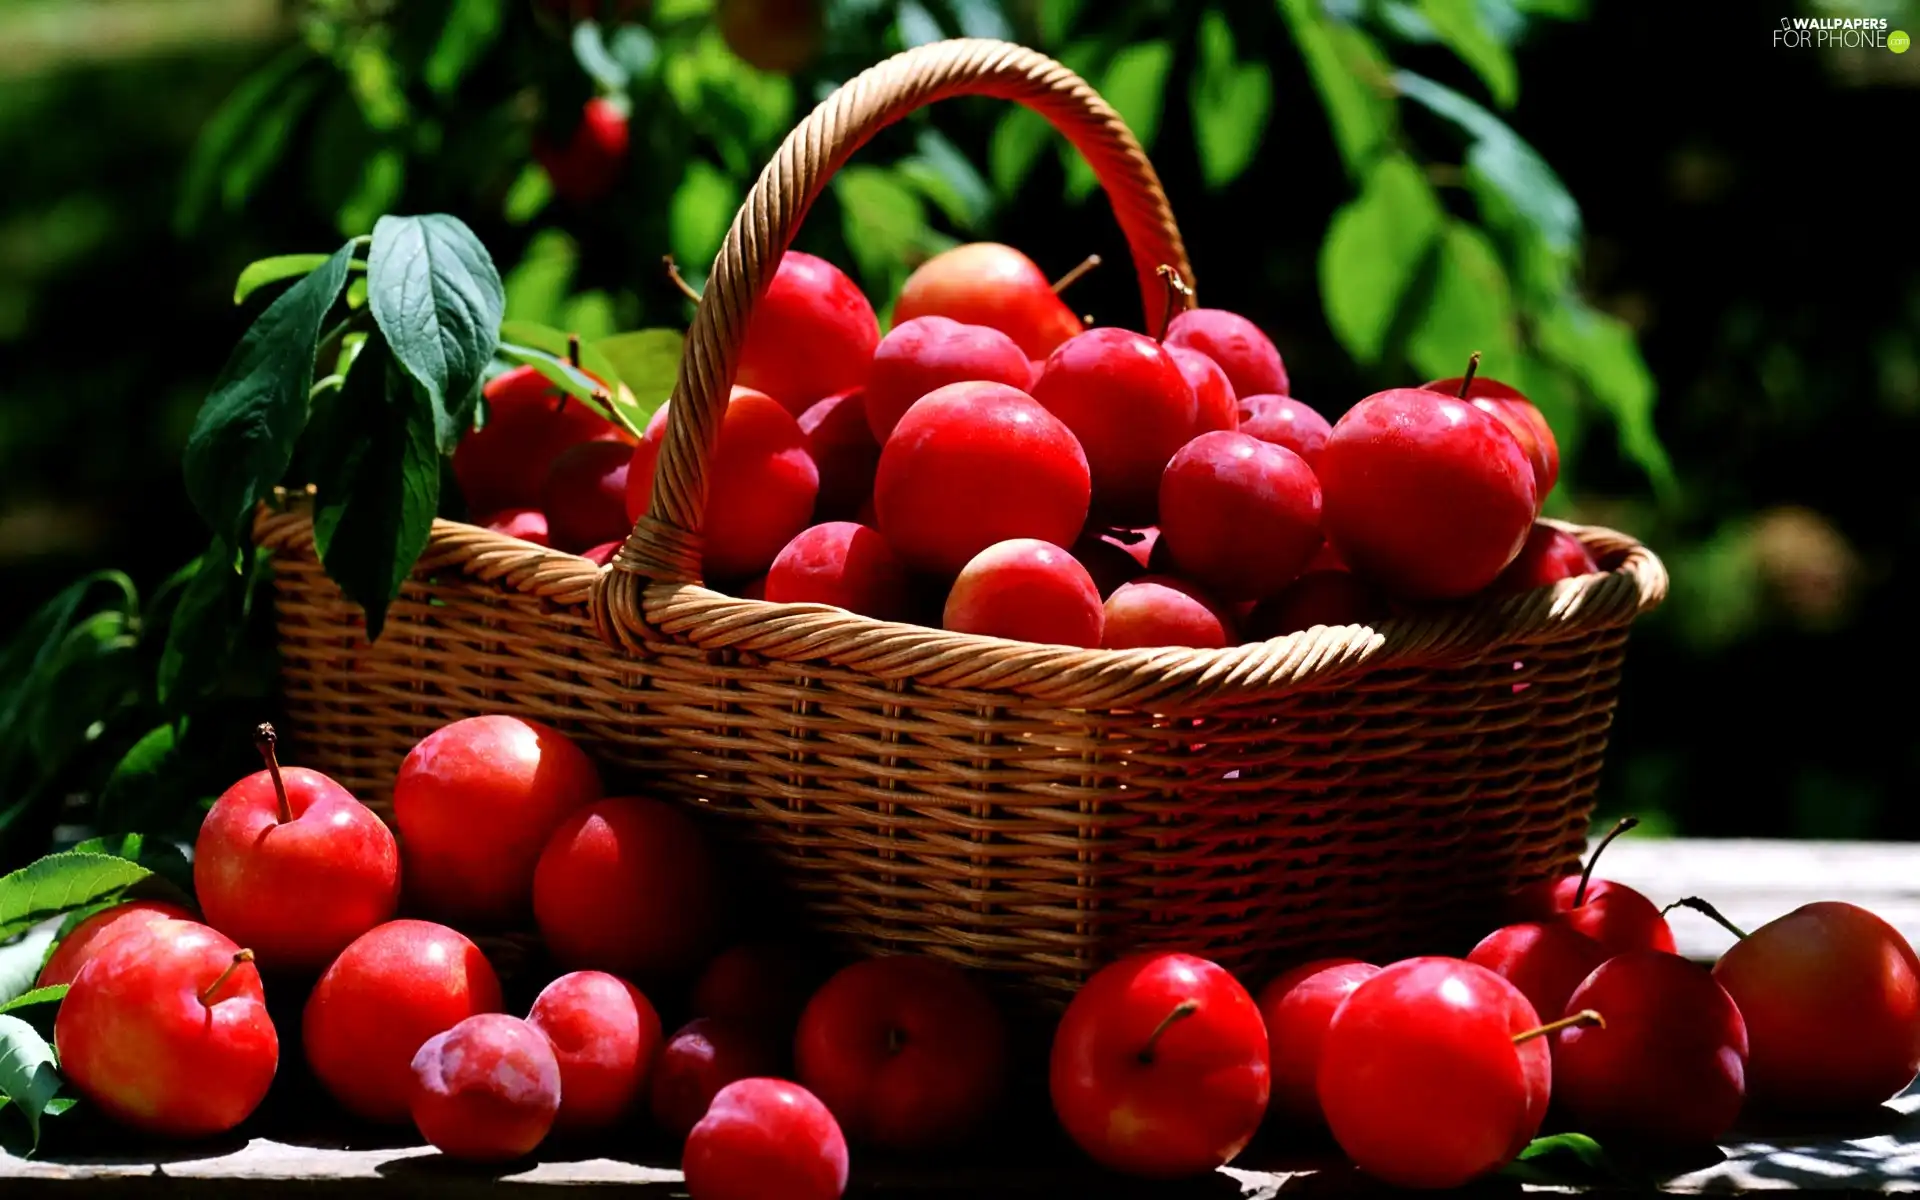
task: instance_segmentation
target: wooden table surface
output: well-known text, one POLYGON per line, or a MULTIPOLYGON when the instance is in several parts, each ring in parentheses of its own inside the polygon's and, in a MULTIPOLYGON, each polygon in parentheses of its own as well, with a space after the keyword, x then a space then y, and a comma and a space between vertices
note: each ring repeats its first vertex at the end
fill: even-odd
MULTIPOLYGON (((685 1195, 669 1156, 654 1150, 625 1158, 556 1156, 495 1170, 450 1163, 430 1149, 401 1143, 362 1144, 337 1136, 282 1140, 260 1137, 218 1145, 118 1153, 66 1150, 56 1157, 28 1161, 0 1154, 0 1197, 174 1194, 213 1197, 429 1195, 459 1197, 510 1190, 616 1189, 647 1197, 685 1195)), ((1847 899, 1876 911, 1920 945, 1920 844, 1670 841, 1626 838, 1608 849, 1604 876, 1640 889, 1661 905, 1686 895, 1704 895, 1740 926, 1750 928, 1813 899, 1847 899)), ((1836 1128, 1741 1132, 1690 1162, 1630 1166, 1627 1176, 1578 1182, 1591 1195, 1699 1194, 1786 1190, 1818 1191, 1828 1196, 1920 1191, 1920 1089, 1914 1089, 1869 1117, 1836 1128)), ((987 1160, 891 1166, 857 1157, 849 1195, 877 1200, 886 1197, 997 1197, 1060 1200, 1067 1197, 1265 1198, 1306 1193, 1358 1194, 1379 1189, 1321 1152, 1257 1145, 1242 1162, 1199 1181, 1173 1185, 1119 1179, 1093 1170, 1068 1150, 1034 1162, 1000 1164, 987 1160)), ((1709 960, 1731 943, 1731 935, 1701 916, 1682 910, 1670 916, 1682 953, 1709 960)), ((1572 1190, 1577 1180, 1569 1175, 1554 1183, 1492 1180, 1475 1191, 1572 1190)))

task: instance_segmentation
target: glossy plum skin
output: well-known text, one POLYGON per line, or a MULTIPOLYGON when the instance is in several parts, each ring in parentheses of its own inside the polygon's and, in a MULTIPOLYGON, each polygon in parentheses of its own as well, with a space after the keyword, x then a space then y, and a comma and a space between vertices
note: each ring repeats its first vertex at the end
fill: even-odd
POLYGON ((1238 430, 1240 422, 1240 408, 1234 391, 1224 371, 1210 358, 1198 351, 1176 345, 1167 345, 1166 349, 1193 391, 1196 402, 1196 420, 1189 436, 1196 437, 1209 432, 1238 430))
POLYGON ((1032 537, 1058 545, 1071 544, 1086 521, 1091 485, 1086 456, 1067 426, 1023 392, 997 383, 961 383, 939 389, 915 403, 883 447, 876 479, 875 506, 879 528, 902 559, 916 569, 951 578, 988 545, 1014 538, 1032 537))
MULTIPOLYGON (((707 506, 702 530, 704 575, 715 580, 743 579, 764 572, 783 546, 811 522, 820 487, 820 473, 808 449, 808 441, 794 417, 764 393, 736 386, 723 417, 717 448, 709 461, 707 506)), ((649 421, 628 473, 626 507, 629 522, 637 522, 650 505, 656 466, 664 445, 669 404, 663 404, 649 421)))
POLYGON ((1332 432, 1332 426, 1316 410, 1288 396, 1267 394, 1242 397, 1238 404, 1238 426, 1239 431, 1293 451, 1313 466, 1332 432))
POLYGON ((860 524, 842 521, 813 526, 801 532, 776 556, 766 575, 765 599, 777 603, 826 603, 879 620, 906 620, 910 603, 908 571, 879 532, 860 524))
MULTIPOLYGON (((1466 397, 1469 402, 1500 421, 1516 439, 1534 471, 1537 498, 1542 504, 1557 482, 1559 471, 1559 454, 1557 440, 1543 414, 1517 389, 1493 379, 1476 375, 1466 397)), ((1456 378, 1423 383, 1422 389, 1458 397, 1463 378, 1456 378)))
POLYGON ((708 1109, 715 1094, 739 1079, 782 1073, 786 1054, 761 1031, 727 1018, 699 1017, 685 1025, 669 1037, 657 1061, 650 1088, 649 1107, 654 1121, 671 1136, 684 1138, 708 1109))
POLYGON ((620 107, 606 97, 593 97, 584 104, 578 125, 564 146, 536 138, 534 153, 552 183, 555 194, 570 202, 580 204, 598 200, 612 190, 626 162, 630 140, 629 120, 620 107))
POLYGON ((1320 1058, 1332 1017, 1346 997, 1381 970, 1377 966, 1351 959, 1337 958, 1312 961, 1288 971, 1269 982, 1255 998, 1268 1034, 1271 1071, 1270 1115, 1279 1120, 1304 1128, 1324 1128, 1317 1083, 1320 1058))
POLYGON ((486 425, 463 436, 452 457, 453 470, 471 512, 483 523, 502 510, 536 508, 555 457, 570 446, 586 441, 605 440, 631 445, 633 441, 621 429, 586 406, 567 397, 530 365, 506 371, 485 385, 486 425))
POLYGON ((865 410, 870 431, 878 443, 883 445, 905 412, 924 395, 950 384, 974 381, 1001 383, 1023 391, 1031 385, 1029 358, 1007 334, 987 326, 964 324, 943 316, 926 316, 898 324, 880 341, 865 391, 865 410))
POLYGON ((412 1058, 413 1084, 409 1100, 410 1114, 423 1137, 448 1157, 477 1162, 506 1162, 529 1154, 548 1136, 562 1103, 561 1070, 547 1037, 524 1021, 501 1013, 473 1015, 425 1041, 412 1058))
POLYGON ((695 1016, 723 1018, 766 1032, 788 1045, 817 977, 812 960, 788 944, 769 941, 737 944, 726 949, 707 964, 693 986, 688 1007, 695 1016))
POLYGON ((1597 573, 1600 569, 1584 544, 1568 533, 1544 524, 1536 524, 1519 554, 1488 589, 1495 594, 1515 594, 1551 585, 1564 579, 1597 573))
POLYGON ((1709 1146, 1732 1128, 1745 1100, 1744 1065, 1749 1043, 1741 1013, 1706 968, 1673 954, 1643 949, 1609 958, 1570 994, 1566 1011, 1592 1010, 1604 1018, 1604 1025, 1570 1027, 1553 1034, 1554 1100, 1583 1131, 1632 1141, 1709 1146))
POLYGON ((1467 403, 1418 389, 1395 389, 1368 396, 1341 418, 1315 464, 1324 495, 1324 520, 1328 537, 1347 563, 1409 601, 1468 597, 1490 584, 1518 553, 1533 525, 1536 505, 1532 470, 1516 442, 1497 421, 1467 403))
POLYGON ((114 937, 80 968, 56 1014, 54 1037, 61 1073, 75 1089, 116 1122, 159 1136, 183 1139, 210 1137, 231 1130, 251 1115, 265 1096, 278 1068, 278 1037, 266 1009, 258 973, 250 962, 235 962, 241 948, 211 928, 194 922, 164 919, 114 937), (208 990, 232 968, 216 991, 208 990))
POLYGON ((1250 640, 1265 640, 1321 626, 1370 625, 1388 614, 1385 601, 1371 584, 1343 569, 1311 569, 1273 596, 1258 603, 1245 622, 1250 640))
POLYGON ((1559 920, 1597 942, 1611 955, 1644 949, 1675 953, 1676 947, 1669 924, 1652 901, 1632 888, 1606 880, 1594 879, 1588 884, 1583 903, 1576 908, 1574 903, 1579 894, 1579 877, 1576 873, 1525 888, 1516 901, 1516 912, 1522 920, 1542 921, 1559 920))
POLYGON ((1144 953, 1122 959, 1096 973, 1077 993, 1060 1020, 1051 1049, 1048 1083, 1055 1111, 1068 1134, 1093 1159, 1112 1170, 1147 1178, 1174 1179, 1203 1175, 1232 1160, 1255 1135, 1266 1112, 1270 1089, 1268 1036, 1259 1009, 1243 987, 1218 965, 1185 953, 1144 953), (1190 1005, 1189 1013, 1167 1020, 1177 1010, 1190 1005))
POLYGON ((1053 291, 1048 278, 1032 260, 1014 248, 996 243, 971 243, 938 254, 917 268, 905 282, 893 314, 896 325, 928 315, 943 316, 967 324, 991 327, 1009 335, 1030 359, 1044 359, 1060 344, 1083 330, 1083 323, 1053 291))
POLYGON ((568 813, 602 796, 597 767, 573 741, 549 726, 506 715, 490 715, 454 721, 427 736, 405 757, 395 782, 392 811, 404 845, 405 893, 410 903, 434 915, 467 922, 508 922, 523 916, 530 900, 534 869, 547 837, 568 813))
POLYGON ((595 546, 581 552, 581 556, 597 566, 605 566, 609 564, 618 552, 625 538, 595 546))
POLYGON ((714 1097, 711 1107, 689 1134, 681 1159, 690 1200, 759 1200, 777 1196, 784 1200, 837 1200, 845 1191, 850 1167, 846 1140, 828 1108, 803 1087, 780 1079, 748 1078, 730 1084, 714 1097))
POLYGON ((647 1092, 653 1067, 663 1044, 661 1021, 646 996, 626 981, 602 972, 582 971, 562 975, 547 985, 534 1001, 526 1021, 550 1041, 559 1072, 561 1102, 553 1127, 566 1132, 606 1130, 624 1121, 647 1092))
POLYGON ((374 813, 328 776, 299 766, 280 769, 293 820, 281 823, 272 775, 264 769, 240 780, 217 799, 204 818, 194 846, 194 887, 207 923, 254 952, 260 964, 272 970, 319 971, 354 939, 392 917, 400 894, 400 855, 391 832, 374 813))
POLYGON ((1208 356, 1222 367, 1237 397, 1289 393, 1289 380, 1279 352, 1263 331, 1248 319, 1229 311, 1216 309, 1194 309, 1176 315, 1168 325, 1165 340, 1168 345, 1192 349, 1208 356))
POLYGON ((1902 1092, 1920 1070, 1920 958, 1899 931, 1864 908, 1828 900, 1805 905, 1751 932, 1721 956, 1712 973, 1740 1008, 1751 1043, 1747 1066, 1748 1094, 1756 1105, 1783 1112, 1844 1113, 1869 1109, 1902 1092))
POLYGON ((688 816, 672 804, 648 798, 620 797, 597 802, 571 814, 555 829, 540 857, 534 879, 534 914, 554 960, 569 968, 602 970, 643 981, 683 974, 705 959, 718 919, 719 891, 713 861, 704 837, 688 816))
POLYGON ((632 453, 622 442, 588 442, 568 448, 557 457, 543 490, 541 506, 548 523, 549 545, 571 554, 604 543, 624 540, 633 527, 625 514, 625 498, 632 453))
MULTIPOLYGON (((483 526, 491 531, 544 547, 551 547, 550 527, 546 514, 538 508, 513 508, 497 511, 483 526)), ((618 447, 623 455, 630 453, 623 447, 618 447)))
POLYGON ((825 1103, 852 1141, 890 1150, 922 1150, 961 1142, 991 1114, 1003 1091, 1007 1068, 1007 1031, 991 998, 960 970, 940 960, 916 956, 890 956, 857 962, 836 973, 811 999, 802 1014, 795 1040, 796 1078, 825 1103))
POLYGON ((1524 995, 1544 1021, 1556 1019, 1568 1011, 1568 998, 1592 972, 1611 957, 1599 943, 1562 921, 1516 923, 1496 929, 1473 948, 1466 959, 1503 976, 1524 995))
POLYGON ((1182 371, 1163 346, 1142 335, 1114 327, 1099 327, 1073 337, 1054 351, 1032 393, 1035 399, 1070 429, 1084 451, 1091 475, 1093 511, 1102 521, 1123 525, 1140 525, 1154 521, 1160 477, 1170 459, 1190 438, 1198 417, 1198 403, 1182 371))
POLYGON ((1512 1038, 1541 1024, 1521 993, 1497 974, 1462 960, 1424 956, 1392 964, 1357 988, 1335 1014, 1323 1046, 1317 1089, 1333 1138, 1362 1171, 1401 1188, 1454 1188, 1505 1166, 1535 1136, 1546 1111, 1551 1078, 1550 1055, 1544 1037, 1515 1043, 1512 1038))
POLYGON ((1237 641, 1231 614, 1191 584, 1169 576, 1148 574, 1121 585, 1106 600, 1102 647, 1112 649, 1176 646, 1219 648, 1237 641))
POLYGON ((1306 462, 1292 451, 1242 433, 1221 431, 1200 435, 1181 448, 1166 466, 1159 485, 1160 535, 1181 573, 1224 602, 1257 601, 1272 596, 1299 577, 1322 543, 1320 485, 1306 462))
POLYGON ((855 389, 819 400, 796 419, 817 469, 820 484, 813 519, 820 521, 856 519, 861 506, 871 499, 880 450, 866 419, 865 390, 855 389))
POLYGON ((880 336, 877 319, 869 301, 850 278, 831 262, 791 249, 783 257, 773 279, 753 310, 734 383, 775 398, 792 416, 802 413, 819 400, 865 384, 880 336))
POLYGON ((944 607, 942 627, 952 631, 1030 642, 1091 648, 1099 646, 1104 622, 1103 602, 1092 577, 1083 565, 1063 548, 1037 539, 1014 539, 989 546, 969 561, 956 578, 944 607))
POLYGON ((349 945, 321 976, 308 999, 302 1016, 305 1057, 317 1078, 338 1103, 358 1117, 385 1125, 408 1121, 413 1057, 423 1042, 468 1017, 501 1009, 501 989, 496 973, 476 945, 457 931, 431 922, 402 919, 379 926, 349 945))
POLYGON ((120 936, 166 920, 194 921, 194 915, 178 905, 156 900, 134 900, 118 904, 84 919, 62 938, 41 968, 33 985, 36 989, 71 983, 83 966, 120 936))

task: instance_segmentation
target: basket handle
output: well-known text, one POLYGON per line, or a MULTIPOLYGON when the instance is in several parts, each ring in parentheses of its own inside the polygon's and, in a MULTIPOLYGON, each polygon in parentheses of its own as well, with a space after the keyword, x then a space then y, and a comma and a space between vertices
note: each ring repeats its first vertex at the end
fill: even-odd
POLYGON ((673 394, 649 507, 613 563, 614 570, 666 583, 697 582, 708 471, 752 312, 814 200, 847 159, 882 129, 937 99, 982 94, 1015 101, 1039 113, 1070 140, 1091 165, 1109 197, 1136 264, 1148 329, 1157 334, 1164 316, 1166 285, 1156 268, 1170 264, 1191 285, 1191 267, 1157 175, 1123 119, 1084 81, 1061 64, 1033 50, 996 40, 959 39, 923 45, 883 61, 837 89, 791 132, 751 189, 724 239, 689 331, 673 394))

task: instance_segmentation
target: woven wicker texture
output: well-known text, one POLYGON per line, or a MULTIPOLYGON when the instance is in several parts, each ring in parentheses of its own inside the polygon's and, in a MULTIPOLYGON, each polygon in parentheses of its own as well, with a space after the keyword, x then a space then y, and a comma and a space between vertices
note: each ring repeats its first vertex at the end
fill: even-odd
POLYGON ((1607 571, 1528 594, 1369 627, 1326 628, 1229 650, 1091 651, 1023 644, 879 622, 818 605, 776 605, 727 597, 696 585, 704 469, 751 308, 812 200, 845 158, 883 125, 936 98, 973 93, 1016 99, 1047 115, 1093 163, 1135 252, 1150 327, 1159 321, 1160 263, 1190 272, 1156 178, 1122 123, 1079 78, 1042 56, 998 42, 960 41, 921 47, 873 68, 828 99, 792 134, 749 195, 720 253, 687 345, 650 513, 608 569, 460 523, 441 522, 377 644, 365 643, 359 612, 323 577, 300 506, 263 510, 255 535, 273 554, 291 759, 329 772, 384 813, 399 760, 418 739, 449 719, 502 710, 557 724, 646 789, 699 805, 721 832, 758 846, 818 925, 859 951, 920 950, 994 972, 1006 983, 1057 1000, 1116 953, 1151 944, 1199 949, 1248 974, 1324 951, 1369 955, 1459 945, 1520 885, 1567 867, 1578 856, 1606 739, 1628 624, 1665 595, 1663 566, 1634 540, 1602 529, 1575 528, 1607 571))

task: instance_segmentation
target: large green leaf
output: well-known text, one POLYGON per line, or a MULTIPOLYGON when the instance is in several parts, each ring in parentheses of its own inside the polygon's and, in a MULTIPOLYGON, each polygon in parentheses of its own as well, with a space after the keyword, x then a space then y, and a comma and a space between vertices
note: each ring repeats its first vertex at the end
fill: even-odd
MULTIPOLYGON (((1170 42, 1156 39, 1130 43, 1118 51, 1100 74, 1097 88, 1132 131, 1144 150, 1153 148, 1164 106, 1166 81, 1174 57, 1170 42)), ((1097 176, 1075 148, 1065 145, 1068 199, 1078 201, 1092 194, 1097 185, 1097 176)))
POLYGON ((1317 0, 1276 0, 1325 110, 1335 145, 1350 175, 1360 177, 1375 156, 1386 145, 1394 132, 1393 105, 1383 91, 1391 69, 1377 45, 1357 28, 1328 16, 1317 0))
MULTIPOLYGON (((324 253, 279 255, 254 261, 244 268, 237 278, 234 293, 234 304, 241 304, 258 289, 298 276, 302 276, 325 264, 330 257, 324 253)), ((350 263, 350 268, 358 268, 360 263, 350 263)))
POLYGON ((1189 97, 1195 140, 1204 183, 1216 189, 1238 178, 1251 163, 1266 129, 1272 101, 1272 81, 1265 63, 1239 61, 1231 25, 1220 11, 1211 8, 1202 15, 1197 36, 1198 63, 1192 73, 1189 97))
POLYGON ((15 940, 0 946, 0 1012, 4 1012, 18 999, 30 993, 57 934, 57 924, 50 920, 31 928, 15 940))
POLYGON ((612 409, 601 403, 599 396, 603 389, 580 369, 573 367, 563 355, 504 341, 499 348, 500 357, 510 362, 533 367, 573 402, 582 403, 606 419, 625 425, 636 437, 644 430, 645 418, 639 417, 637 427, 632 416, 622 417, 623 403, 633 395, 627 391, 617 392, 612 409))
POLYGON ((257 552, 238 553, 217 535, 198 561, 198 565, 173 611, 157 671, 156 698, 165 711, 177 714, 185 711, 215 688, 228 666, 251 606, 270 570, 268 556, 257 552))
POLYGON ((145 690, 147 665, 140 653, 140 621, 136 614, 111 609, 97 612, 77 623, 60 641, 57 654, 47 667, 47 680, 25 716, 24 729, 35 757, 49 773, 94 738, 123 711, 138 702, 145 690))
MULTIPOLYGON (((570 331, 532 321, 509 320, 501 323, 500 341, 544 352, 556 359, 565 360, 570 351, 570 331)), ((580 346, 581 367, 611 386, 627 382, 619 365, 601 349, 601 343, 582 339, 580 346)))
POLYGON ((704 272, 719 250, 742 199, 742 192, 736 180, 708 162, 697 158, 690 160, 669 204, 668 217, 669 243, 677 260, 695 271, 704 272))
POLYGON ((771 148, 794 124, 795 95, 792 81, 783 75, 757 71, 730 52, 716 30, 706 31, 690 45, 668 56, 662 73, 675 108, 692 130, 710 143, 732 175, 740 179, 759 169, 771 148))
POLYGON ((1483 20, 1479 0, 1420 0, 1419 10, 1445 44, 1478 75, 1500 107, 1511 108, 1517 99, 1519 83, 1517 68, 1510 52, 1483 20))
POLYGON ((149 877, 153 873, 142 865, 117 856, 75 851, 67 851, 46 856, 0 878, 0 938, 9 938, 47 918, 87 905, 149 877))
POLYGON ((44 987, 31 989, 23 992, 11 999, 0 1003, 0 1015, 47 1004, 57 1004, 63 1000, 69 989, 69 984, 57 984, 44 987))
POLYGON ((632 394, 633 406, 620 403, 629 424, 637 422, 642 430, 650 417, 670 396, 676 382, 684 345, 684 335, 673 329, 651 329, 618 334, 592 343, 594 351, 614 364, 620 380, 632 394))
POLYGON ((1591 395, 1616 421, 1622 452, 1642 469, 1659 492, 1671 497, 1677 484, 1670 461, 1653 425, 1653 413, 1657 388, 1630 329, 1616 317, 1597 311, 1571 295, 1537 322, 1537 336, 1543 350, 1580 378, 1591 395))
POLYGON ((402 371, 377 331, 355 362, 335 405, 320 461, 314 517, 315 548, 329 577, 364 610, 368 641, 379 638, 387 612, 427 542, 438 509, 442 459, 436 441, 437 414, 425 391, 402 371))
POLYGON ((1493 377, 1518 358, 1518 338, 1511 289, 1495 249, 1480 230, 1458 221, 1448 223, 1441 238, 1425 307, 1411 329, 1406 345, 1408 360, 1428 378, 1450 377, 1464 370, 1470 355, 1478 351, 1484 355, 1482 368, 1493 377))
POLYGON ((831 183, 841 209, 843 235, 869 294, 891 295, 897 292, 913 261, 935 247, 923 204, 918 195, 890 169, 860 164, 843 169, 831 183))
POLYGON ((243 545, 255 503, 281 481, 307 418, 315 355, 323 321, 343 290, 355 245, 348 243, 274 301, 252 324, 223 368, 197 418, 183 457, 187 491, 202 519, 231 546, 243 545))
POLYGON ((1331 329, 1347 350, 1361 363, 1374 364, 1381 360, 1397 315, 1422 265, 1442 230, 1444 214, 1437 196, 1417 166, 1404 155, 1394 154, 1380 157, 1369 170, 1360 195, 1335 213, 1320 251, 1319 274, 1323 303, 1331 329))
POLYGON ((33 1027, 16 1016, 0 1014, 0 1097, 6 1097, 27 1122, 34 1147, 38 1146, 41 1119, 61 1085, 53 1049, 33 1027))
POLYGON ((421 387, 429 400, 439 452, 449 454, 470 424, 482 375, 496 348, 505 300, 502 283, 489 254, 471 230, 457 218, 441 214, 414 217, 382 217, 375 226, 368 262, 369 305, 394 358, 421 387))

